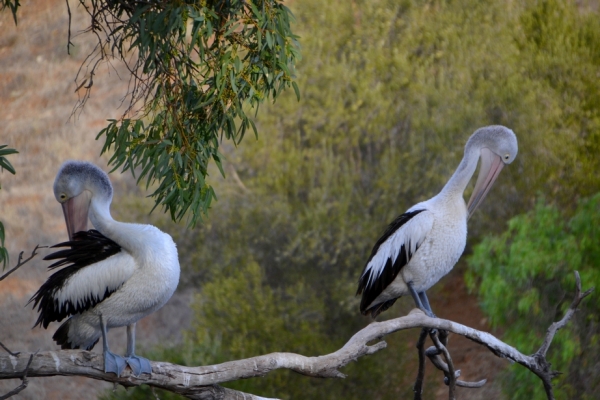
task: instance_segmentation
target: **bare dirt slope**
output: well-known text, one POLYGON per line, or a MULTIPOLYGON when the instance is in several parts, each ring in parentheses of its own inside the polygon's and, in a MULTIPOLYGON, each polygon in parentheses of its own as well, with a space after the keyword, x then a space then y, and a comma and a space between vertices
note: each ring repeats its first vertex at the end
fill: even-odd
MULTIPOLYGON (((92 161, 106 169, 106 159, 99 157, 101 146, 94 138, 107 119, 119 117, 123 111, 121 100, 127 89, 127 79, 121 80, 115 71, 105 65, 96 77, 91 99, 82 113, 75 118, 70 117, 78 98, 74 78, 80 65, 93 43, 91 35, 81 35, 71 39, 75 46, 70 57, 66 52, 68 16, 64 0, 24 0, 19 11, 19 19, 16 27, 8 10, 0 14, 0 143, 16 149, 21 153, 8 157, 18 173, 15 177, 5 171, 0 174, 0 219, 5 225, 12 266, 16 262, 19 250, 31 251, 36 244, 51 245, 67 239, 61 208, 53 197, 52 182, 59 167, 65 159, 79 159, 92 161)), ((51 337, 58 324, 51 325, 48 330, 37 328, 32 330, 37 314, 24 304, 49 275, 42 257, 50 252, 43 248, 36 259, 0 283, 0 341, 13 351, 58 350, 51 337)), ((162 341, 178 340, 180 329, 190 317, 188 296, 177 294, 162 310, 140 322, 137 332, 138 353, 143 355, 143 348, 162 341), (173 315, 179 316, 176 324, 170 324, 173 315)), ((111 385, 87 379, 59 377, 48 379, 32 379, 28 388, 17 397, 23 399, 59 399, 86 398, 93 398, 111 385)), ((132 185, 131 176, 114 173, 110 177, 116 185, 113 212, 116 218, 127 221, 127 215, 119 215, 118 201, 132 185)), ((109 335, 115 351, 124 352, 125 338, 124 329, 112 330, 109 335)), ((87 21, 82 11, 72 3, 74 33, 87 21)), ((17 381, 0 381, 0 396, 21 383, 17 381)), ((118 74, 127 77, 123 70, 118 74)))

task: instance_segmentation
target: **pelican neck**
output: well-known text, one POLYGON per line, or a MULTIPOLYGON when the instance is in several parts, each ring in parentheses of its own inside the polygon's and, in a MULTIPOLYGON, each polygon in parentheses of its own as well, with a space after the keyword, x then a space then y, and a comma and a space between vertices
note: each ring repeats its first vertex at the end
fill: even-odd
POLYGON ((480 155, 480 148, 470 146, 465 149, 464 156, 455 172, 443 188, 439 195, 442 197, 454 197, 458 196, 462 197, 464 192, 476 169, 480 155))

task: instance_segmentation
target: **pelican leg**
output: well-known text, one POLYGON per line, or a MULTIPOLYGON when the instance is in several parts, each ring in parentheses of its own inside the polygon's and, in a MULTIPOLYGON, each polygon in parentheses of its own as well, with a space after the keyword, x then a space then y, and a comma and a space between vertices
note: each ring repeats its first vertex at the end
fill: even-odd
POLYGON ((435 318, 435 316, 431 310, 428 300, 424 291, 420 293, 417 293, 412 284, 412 282, 408 282, 407 284, 416 306, 425 313, 429 317, 435 318), (421 295, 424 297, 423 302, 421 295), (423 304, 425 302, 426 306, 423 304))
POLYGON ((436 318, 435 314, 432 311, 431 307, 429 303, 428 298, 425 291, 418 293, 418 295, 425 309, 429 311, 431 317, 436 318))
POLYGON ((135 349, 135 330, 136 324, 134 323, 127 326, 127 352, 125 356, 125 360, 130 367, 134 376, 138 376, 144 373, 152 374, 152 368, 149 360, 145 358, 134 355, 135 349))
POLYGON ((99 316, 102 334, 103 349, 104 361, 104 372, 106 373, 111 372, 115 373, 119 378, 122 373, 126 365, 125 359, 122 357, 111 352, 110 352, 107 339, 107 327, 105 322, 103 319, 102 314, 99 314, 99 316))

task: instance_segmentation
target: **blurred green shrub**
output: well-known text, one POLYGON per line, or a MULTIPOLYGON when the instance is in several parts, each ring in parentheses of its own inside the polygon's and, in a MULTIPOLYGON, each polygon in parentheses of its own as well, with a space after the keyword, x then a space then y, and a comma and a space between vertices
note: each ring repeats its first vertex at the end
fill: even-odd
MULTIPOLYGON (((575 286, 573 271, 578 270, 581 276, 583 290, 593 286, 600 288, 600 193, 591 198, 581 201, 572 217, 568 219, 558 207, 539 202, 533 211, 510 219, 508 230, 500 235, 488 237, 475 247, 473 255, 468 259, 469 268, 466 277, 467 286, 478 293, 483 311, 489 316, 492 326, 502 331, 504 340, 526 354, 534 353, 539 347, 550 324, 562 317, 573 299, 575 286)), ((556 335, 549 352, 552 368, 564 373, 556 382, 556 398, 561 399, 592 399, 600 396, 600 375, 597 366, 600 361, 600 308, 595 294, 584 300, 574 320, 556 335)), ((522 366, 514 366, 507 376, 506 393, 513 399, 546 398, 541 381, 522 366)))

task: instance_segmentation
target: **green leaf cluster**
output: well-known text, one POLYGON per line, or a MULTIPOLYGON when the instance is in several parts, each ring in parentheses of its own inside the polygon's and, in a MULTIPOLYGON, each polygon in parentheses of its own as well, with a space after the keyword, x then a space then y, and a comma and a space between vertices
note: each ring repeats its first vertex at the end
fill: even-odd
POLYGON ((216 195, 207 179, 209 163, 214 162, 221 170, 220 140, 227 139, 238 145, 250 128, 256 136, 257 131, 245 108, 257 110, 264 100, 277 98, 285 88, 292 85, 295 63, 300 57, 297 38, 291 31, 292 14, 284 4, 275 0, 244 1, 112 2, 98 1, 91 2, 104 7, 103 17, 108 20, 107 14, 119 19, 119 24, 110 25, 110 41, 113 53, 125 60, 131 52, 137 55, 137 63, 131 68, 134 75, 133 99, 145 102, 142 115, 135 118, 114 119, 97 135, 106 141, 102 152, 113 152, 109 162, 115 168, 129 169, 148 185, 159 183, 151 195, 155 200, 155 206, 162 206, 178 222, 191 210, 190 225, 194 225, 209 208, 216 195))
MULTIPOLYGON (((0 145, 0 171, 6 170, 14 175, 16 172, 14 168, 10 162, 6 157, 7 155, 14 154, 18 153, 18 151, 11 148, 7 148, 7 145, 0 145)), ((4 270, 9 261, 9 257, 8 250, 4 247, 5 241, 5 230, 1 221, 0 224, 0 263, 2 263, 4 270)), ((1 190, 1 184, 0 187, 1 190)))
POLYGON ((10 9, 11 12, 13 16, 13 19, 15 23, 16 26, 17 22, 17 11, 21 4, 20 5, 20 0, 2 0, 0 3, 0 12, 1 12, 5 9, 10 9))
MULTIPOLYGON (((9 172, 14 175, 16 172, 14 168, 10 162, 6 157, 7 155, 14 154, 18 154, 17 150, 11 148, 7 148, 7 145, 0 145, 0 171, 5 170, 9 172)), ((1 190, 1 185, 0 188, 1 190)))
MULTIPOLYGON (((511 219, 508 230, 500 235, 486 238, 474 248, 473 255, 468 259, 469 269, 466 275, 467 286, 479 293, 482 308, 494 326, 503 330, 503 339, 523 352, 532 353, 538 349, 549 325, 563 316, 573 298, 575 285, 573 271, 579 271, 584 288, 600 287, 600 246, 600 193, 580 202, 573 216, 569 219, 557 207, 538 202, 534 210, 511 219)), ((585 300, 574 321, 557 334, 550 350, 550 359, 553 368, 566 373, 557 380, 557 398, 593 399, 600 393, 600 375, 595 367, 600 360, 600 317, 600 308, 593 297, 585 300)), ((514 367, 506 379, 512 383, 506 385, 508 395, 515 399, 543 398, 545 392, 537 377, 521 367, 514 367)))

